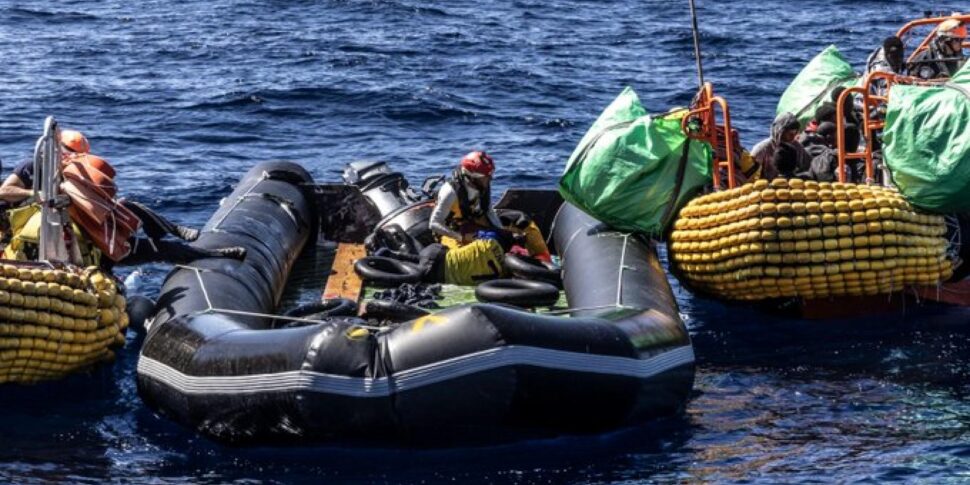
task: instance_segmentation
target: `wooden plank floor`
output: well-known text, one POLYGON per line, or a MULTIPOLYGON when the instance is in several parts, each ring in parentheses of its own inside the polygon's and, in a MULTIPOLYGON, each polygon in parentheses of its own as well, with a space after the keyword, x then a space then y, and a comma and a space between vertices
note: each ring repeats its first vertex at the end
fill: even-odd
POLYGON ((339 243, 331 271, 323 295, 323 300, 338 298, 344 298, 359 302, 364 283, 354 270, 354 264, 358 258, 366 257, 366 250, 362 244, 339 243))

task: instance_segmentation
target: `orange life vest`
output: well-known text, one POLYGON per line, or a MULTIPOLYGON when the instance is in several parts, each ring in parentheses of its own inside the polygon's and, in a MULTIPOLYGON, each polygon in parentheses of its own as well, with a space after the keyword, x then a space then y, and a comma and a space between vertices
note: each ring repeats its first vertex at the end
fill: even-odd
POLYGON ((117 189, 113 179, 93 165, 80 160, 74 160, 63 165, 63 181, 60 188, 72 200, 68 210, 71 219, 81 227, 91 240, 106 256, 115 262, 119 261, 131 252, 130 240, 142 224, 137 216, 114 199, 117 189))
POLYGON ((71 159, 65 161, 75 161, 83 163, 85 165, 95 169, 112 179, 114 178, 116 174, 115 170, 105 159, 89 153, 85 153, 81 154, 74 154, 71 159))

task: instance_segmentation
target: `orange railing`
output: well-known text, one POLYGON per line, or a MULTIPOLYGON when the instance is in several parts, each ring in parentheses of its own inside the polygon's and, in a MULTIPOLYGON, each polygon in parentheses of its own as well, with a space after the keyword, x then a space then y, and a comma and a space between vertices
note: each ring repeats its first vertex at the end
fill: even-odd
MULTIPOLYGON (((875 135, 886 126, 884 119, 873 116, 881 106, 888 104, 889 89, 894 85, 900 84, 913 85, 938 85, 947 79, 927 80, 884 72, 872 72, 867 75, 861 86, 847 88, 841 93, 836 106, 837 141, 838 153, 838 181, 846 182, 846 161, 851 160, 865 160, 865 183, 870 184, 875 181, 873 161, 873 142, 875 135), (848 98, 858 94, 862 99, 863 122, 861 127, 865 141, 864 151, 847 153, 845 149, 845 114, 843 109, 848 98), (880 81, 885 84, 876 89, 876 83, 880 81)), ((925 26, 933 26, 906 61, 911 63, 917 54, 928 48, 937 33, 936 26, 945 21, 955 19, 965 24, 970 24, 970 14, 954 14, 949 16, 931 17, 915 20, 905 24, 895 35, 905 42, 907 36, 913 34, 914 29, 925 26)), ((965 38, 963 44, 964 48, 970 47, 970 42, 965 38)))
POLYGON ((736 187, 734 138, 732 132, 729 106, 725 98, 713 95, 713 87, 711 83, 704 83, 692 102, 688 114, 682 118, 682 128, 685 134, 692 139, 708 142, 714 148, 712 178, 714 190, 721 190, 721 170, 726 168, 728 189, 736 187), (716 107, 720 106, 723 124, 717 125, 716 107), (719 132, 723 132, 723 136, 719 136, 719 132))
MULTIPOLYGON (((970 14, 954 14, 949 16, 931 17, 915 20, 910 22, 905 25, 895 35, 905 42, 907 36, 911 33, 914 28, 931 25, 935 27, 926 35, 918 46, 911 54, 906 62, 912 62, 917 54, 926 49, 935 37, 937 32, 935 26, 949 19, 956 19, 960 21, 964 24, 970 23, 970 14)), ((963 45, 964 48, 970 48, 970 39, 964 38, 963 45)))
POLYGON ((873 158, 873 141, 876 133, 884 128, 886 120, 873 116, 881 106, 885 106, 889 99, 889 91, 891 87, 898 84, 931 86, 943 83, 946 79, 934 80, 923 80, 918 78, 898 75, 886 72, 871 72, 865 77, 862 87, 856 86, 845 89, 840 95, 836 105, 837 144, 838 152, 838 180, 846 183, 846 160, 865 160, 865 184, 875 183, 875 178, 873 158), (845 146, 845 117, 844 108, 846 100, 853 95, 861 95, 863 112, 862 128, 865 141, 864 151, 848 153, 845 146), (886 83, 877 90, 875 83, 880 80, 886 83), (878 92, 886 94, 876 94, 878 92))
POLYGON ((874 171, 872 157, 872 143, 869 135, 870 107, 867 88, 851 87, 842 91, 836 104, 836 115, 838 159, 838 169, 837 174, 839 182, 846 182, 847 175, 846 170, 846 161, 852 159, 865 159, 866 184, 871 184, 874 180, 874 171), (845 102, 852 94, 861 94, 863 98, 863 123, 867 141, 864 152, 847 153, 845 145, 845 115, 844 110, 845 102))

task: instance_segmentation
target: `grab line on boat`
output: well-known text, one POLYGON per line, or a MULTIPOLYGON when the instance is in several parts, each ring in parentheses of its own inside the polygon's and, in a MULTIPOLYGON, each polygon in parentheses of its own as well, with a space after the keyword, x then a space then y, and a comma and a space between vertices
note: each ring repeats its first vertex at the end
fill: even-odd
MULTIPOLYGON (((619 235, 624 239, 618 271, 617 290, 615 303, 588 307, 573 307, 557 310, 544 311, 540 313, 550 315, 557 315, 571 313, 581 311, 588 311, 606 309, 634 309, 635 307, 629 306, 622 303, 623 273, 626 270, 635 270, 635 268, 625 264, 626 250, 629 243, 630 233, 623 233, 619 235)), ((577 230, 573 235, 573 238, 581 231, 577 230)))
MULTIPOLYGON (((195 274, 206 302, 207 308, 196 313, 221 313, 233 315, 247 316, 276 319, 282 320, 321 324, 326 323, 333 323, 328 321, 282 315, 218 308, 214 307, 209 297, 204 281, 201 276, 201 272, 210 271, 212 270, 184 265, 175 265, 175 267, 182 269, 192 270, 195 274)), ((353 324, 354 327, 372 330, 386 330, 393 327, 359 324, 353 324)))
POLYGON ((239 204, 249 195, 250 195, 259 183, 270 178, 270 174, 268 172, 264 171, 260 177, 244 194, 236 198, 231 208, 225 211, 225 212, 216 223, 212 226, 211 231, 218 230, 219 227, 226 218, 233 210, 239 204))
POLYGON ((626 266, 625 263, 627 248, 629 241, 629 234, 623 234, 623 243, 619 265, 618 274, 616 300, 615 305, 618 306, 622 306, 623 273, 626 266))

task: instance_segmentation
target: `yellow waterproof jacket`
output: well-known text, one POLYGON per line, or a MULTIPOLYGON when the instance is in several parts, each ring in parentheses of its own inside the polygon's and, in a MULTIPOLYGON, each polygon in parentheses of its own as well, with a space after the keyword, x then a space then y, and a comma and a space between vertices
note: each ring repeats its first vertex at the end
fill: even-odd
MULTIPOLYGON (((3 251, 3 258, 8 259, 25 261, 36 260, 37 248, 39 241, 41 222, 41 208, 37 203, 8 210, 10 228, 12 236, 10 242, 3 251)), ((100 262, 100 251, 87 240, 78 226, 72 222, 71 227, 80 250, 83 266, 98 266, 100 262)))

